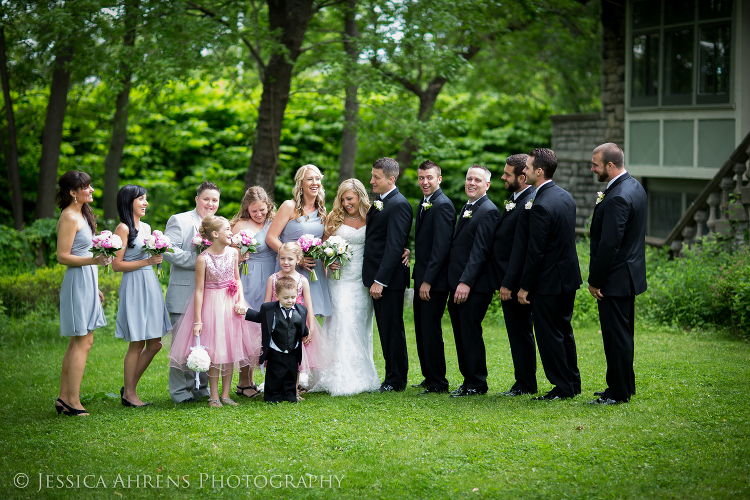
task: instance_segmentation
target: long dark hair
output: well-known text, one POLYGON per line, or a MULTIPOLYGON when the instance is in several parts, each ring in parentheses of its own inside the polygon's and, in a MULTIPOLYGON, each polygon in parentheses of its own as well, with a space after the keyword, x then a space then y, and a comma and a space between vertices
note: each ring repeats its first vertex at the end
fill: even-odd
POLYGON ((129 231, 127 245, 128 248, 135 248, 134 241, 138 235, 138 229, 134 226, 133 209, 133 204, 136 199, 146 194, 147 190, 143 187, 138 185, 125 185, 118 191, 117 198, 117 205, 120 221, 128 227, 129 231))
MULTIPOLYGON (((59 190, 56 197, 58 206, 61 210, 69 206, 74 200, 70 192, 91 186, 91 179, 90 175, 84 172, 74 171, 68 171, 60 177, 58 182, 59 190)), ((91 207, 86 202, 82 202, 82 214, 86 220, 94 235, 97 227, 95 216, 91 207)))

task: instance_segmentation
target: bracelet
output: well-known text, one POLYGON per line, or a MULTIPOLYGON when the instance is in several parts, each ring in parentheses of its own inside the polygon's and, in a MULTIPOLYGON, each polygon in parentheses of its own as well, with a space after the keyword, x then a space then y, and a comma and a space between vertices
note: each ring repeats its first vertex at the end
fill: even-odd
POLYGON ((200 322, 197 322, 193 324, 195 325, 193 326, 197 325, 201 325, 204 323, 200 322))

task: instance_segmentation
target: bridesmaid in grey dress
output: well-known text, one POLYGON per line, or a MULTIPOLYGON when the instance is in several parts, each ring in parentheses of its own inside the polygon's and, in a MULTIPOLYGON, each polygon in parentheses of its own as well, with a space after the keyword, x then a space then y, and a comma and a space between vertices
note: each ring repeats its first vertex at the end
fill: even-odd
MULTIPOLYGON (((268 246, 277 252, 283 243, 297 240, 304 234, 312 234, 319 239, 323 237, 326 217, 325 196, 321 181, 323 176, 315 165, 306 165, 299 168, 295 176, 295 187, 293 191, 293 199, 285 201, 281 206, 269 230, 266 240, 268 246)), ((317 281, 310 281, 310 288, 315 316, 331 316, 331 307, 325 271, 322 261, 306 258, 300 271, 309 281, 310 275, 310 270, 314 268, 317 277, 317 281)), ((277 270, 281 268, 277 264, 277 270)))
POLYGON ((89 204, 93 201, 93 191, 90 175, 82 172, 70 171, 60 177, 56 203, 62 211, 57 226, 57 261, 67 267, 60 291, 60 319, 61 335, 70 339, 63 359, 59 395, 55 405, 58 415, 63 411, 66 415, 89 416, 80 401, 80 388, 88 354, 93 343, 93 330, 107 324, 102 307, 103 295, 98 289, 98 276, 97 265, 109 265, 111 258, 100 256, 94 258, 89 250, 92 245, 92 237, 96 229, 95 217, 89 204))
POLYGON ((122 406, 144 407, 152 403, 144 404, 137 394, 137 385, 141 377, 161 348, 161 338, 171 327, 160 284, 151 266, 161 263, 164 258, 160 255, 149 256, 142 249, 145 238, 151 235, 151 227, 140 220, 145 215, 148 204, 145 187, 134 185, 126 185, 119 190, 117 197, 118 212, 121 222, 116 229, 115 234, 119 235, 124 243, 124 248, 118 251, 113 263, 113 270, 123 273, 119 294, 119 306, 117 316, 115 337, 123 339, 130 343, 124 360, 124 384, 120 391, 122 406))
MULTIPOLYGON (((255 237, 258 242, 257 253, 248 253, 242 257, 247 264, 247 274, 240 273, 245 301, 252 309, 259 310, 264 301, 266 283, 268 279, 275 271, 277 255, 266 243, 266 237, 275 213, 275 207, 273 202, 262 187, 253 186, 246 191, 241 203, 241 209, 230 223, 234 235, 243 230, 248 230, 255 233, 255 237)), ((253 371, 248 365, 240 369, 239 381, 235 393, 252 399, 261 395, 253 379, 253 371)), ((260 324, 251 323, 254 333, 260 338, 260 324)))

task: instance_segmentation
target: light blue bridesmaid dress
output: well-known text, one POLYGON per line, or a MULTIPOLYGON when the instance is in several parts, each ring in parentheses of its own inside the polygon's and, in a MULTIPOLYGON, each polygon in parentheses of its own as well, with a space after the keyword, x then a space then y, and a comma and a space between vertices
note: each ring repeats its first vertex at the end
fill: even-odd
MULTIPOLYGON (((133 271, 124 272, 119 291, 119 305, 117 316, 115 337, 124 339, 129 342, 160 338, 171 329, 171 325, 165 303, 161 287, 152 266, 145 266, 133 271)), ((127 247, 127 241, 123 260, 128 262, 148 259, 149 257, 142 249, 144 242, 144 238, 151 235, 151 227, 147 224, 141 222, 137 237, 134 241, 134 248, 127 247)))
MULTIPOLYGON (((298 219, 293 219, 288 222, 280 234, 280 241, 284 243, 292 241, 297 241, 303 234, 311 234, 318 238, 322 238, 324 231, 324 226, 317 210, 306 216, 305 214, 298 219)), ((313 310, 316 316, 322 316, 326 317, 331 315, 331 307, 325 270, 321 261, 317 260, 315 266, 315 272, 318 280, 310 282, 310 290, 312 298, 313 310)), ((309 280, 310 273, 305 269, 298 267, 297 271, 302 274, 309 280)), ((280 266, 277 262, 276 271, 280 270, 280 266)))
MULTIPOLYGON (((98 328, 107 325, 103 310, 98 294, 98 272, 96 264, 85 266, 68 266, 66 270, 60 291, 60 327, 62 336, 84 336, 98 328)), ((76 233, 71 250, 72 255, 84 257, 92 257, 92 253, 88 250, 92 247, 92 231, 87 222, 83 227, 76 233)))
POLYGON ((263 229, 254 236, 257 241, 257 253, 251 253, 247 261, 248 269, 248 275, 240 273, 240 277, 243 288, 244 298, 251 308, 255 310, 259 310, 264 301, 267 281, 270 276, 275 272, 275 268, 277 261, 277 255, 265 242, 268 230, 270 226, 271 222, 267 221, 263 229))

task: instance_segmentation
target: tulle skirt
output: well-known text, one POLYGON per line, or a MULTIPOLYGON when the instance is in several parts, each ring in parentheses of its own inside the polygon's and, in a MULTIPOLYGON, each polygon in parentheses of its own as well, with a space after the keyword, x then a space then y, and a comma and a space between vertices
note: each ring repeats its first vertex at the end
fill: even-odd
POLYGON ((190 348, 196 346, 198 342, 206 348, 211 360, 211 367, 221 370, 222 374, 248 366, 252 368, 258 366, 258 359, 261 349, 261 337, 259 328, 254 328, 252 323, 245 321, 244 317, 233 312, 238 297, 236 292, 230 295, 228 287, 220 288, 211 288, 207 286, 204 290, 202 310, 202 331, 199 337, 194 336, 193 327, 195 322, 194 305, 194 297, 190 299, 180 319, 172 329, 172 343, 169 355, 169 366, 189 371, 186 365, 187 359, 191 352, 190 348))
POLYGON ((327 367, 335 361, 334 350, 323 334, 317 319, 313 318, 312 339, 307 345, 303 343, 302 350, 302 358, 299 369, 300 372, 310 375, 314 375, 313 371, 321 371, 327 367))

